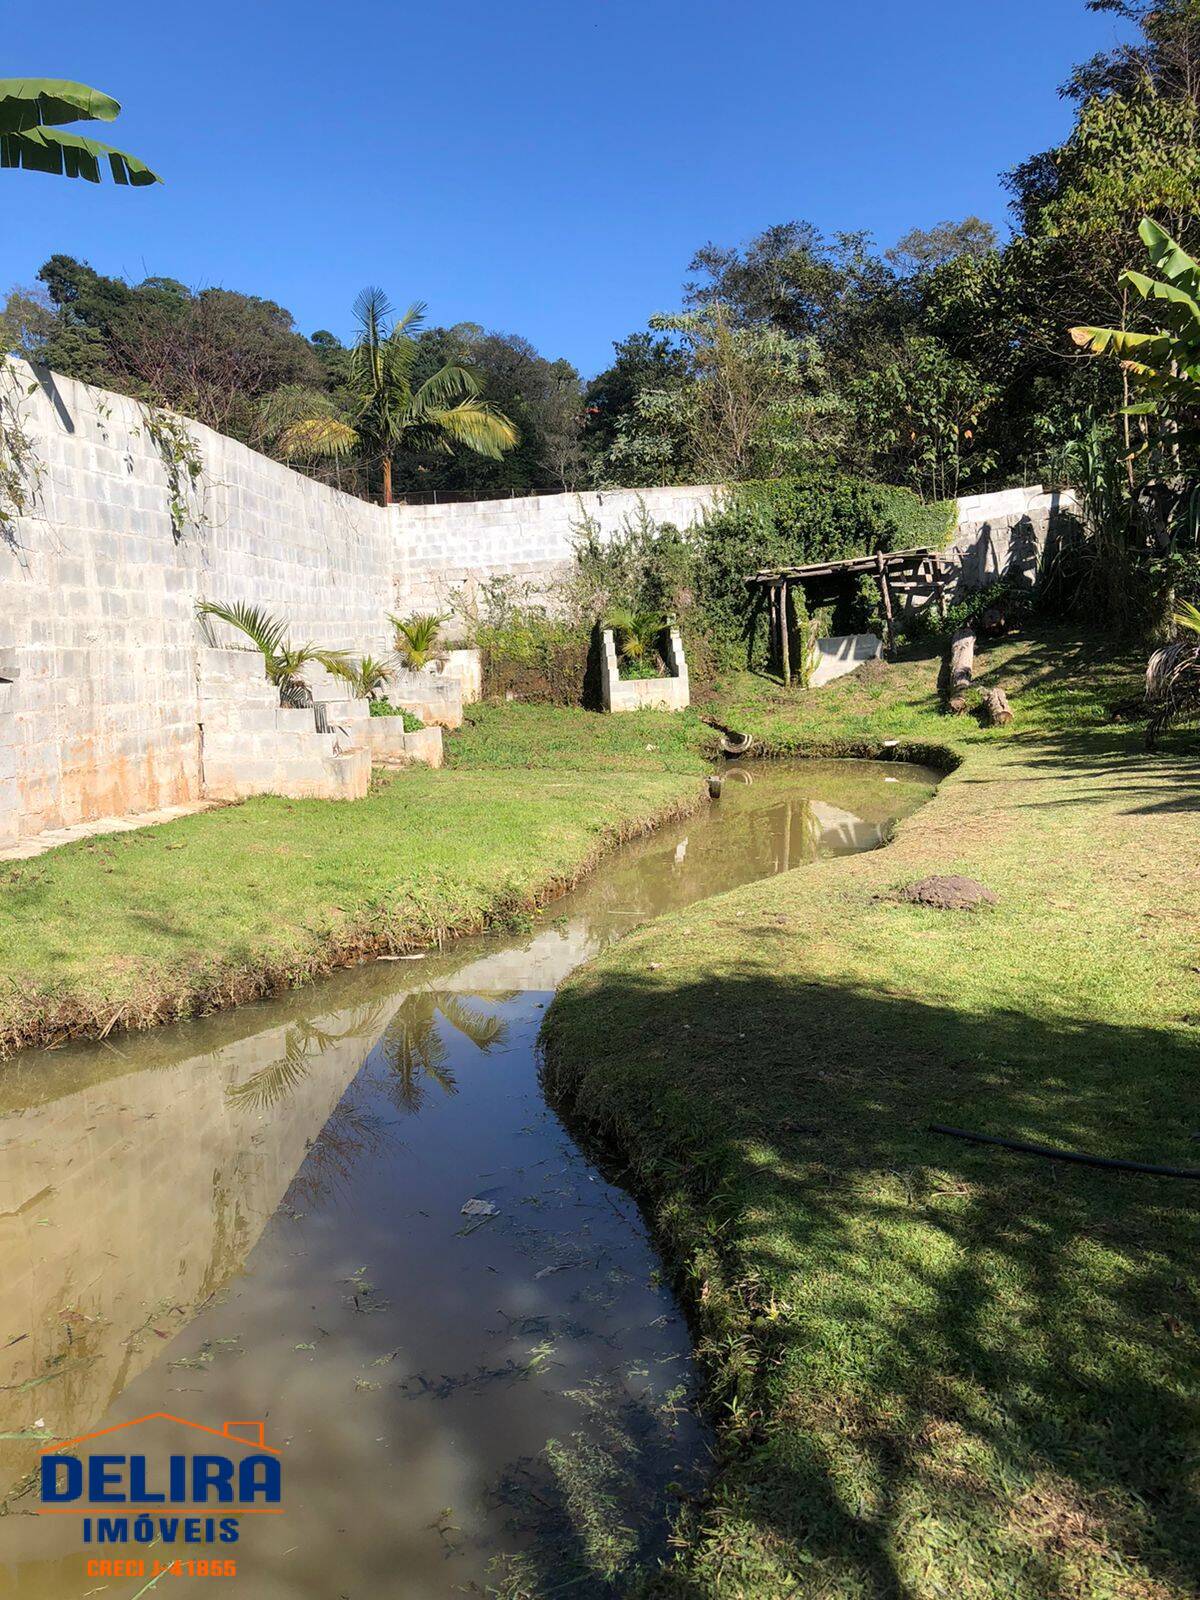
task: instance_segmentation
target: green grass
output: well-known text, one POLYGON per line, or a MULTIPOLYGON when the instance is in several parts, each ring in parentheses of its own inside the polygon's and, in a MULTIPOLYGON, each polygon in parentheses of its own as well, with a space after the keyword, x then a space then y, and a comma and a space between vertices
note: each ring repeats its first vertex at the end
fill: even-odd
POLYGON ((719 1436, 720 1462, 710 1496, 680 1522, 675 1564, 649 1587, 668 1596, 729 1597, 1183 1597, 1200 1589, 1200 1294, 1196 1183, 1058 1164, 932 1135, 932 1121, 1113 1156, 1200 1167, 1199 789, 1194 736, 1150 757, 1107 708, 1137 690, 1138 659, 1051 635, 992 648, 980 664, 1010 692, 1017 722, 997 732, 937 712, 932 658, 910 661, 806 695, 745 679, 724 688, 722 717, 782 749, 861 750, 891 737, 960 764, 885 851, 810 867, 747 887, 633 934, 567 983, 547 1022, 548 1084, 577 1127, 619 1152, 653 1216, 693 1320, 719 1436), (965 872, 999 893, 993 912, 946 914, 896 901, 897 887, 933 872, 965 872))
POLYGON ((474 707, 467 727, 448 741, 452 765, 439 773, 419 768, 376 780, 368 799, 348 804, 261 798, 160 826, 78 842, 25 862, 0 864, 0 1055, 27 1043, 169 1020, 291 986, 368 954, 405 948, 497 920, 539 900, 586 869, 607 841, 697 799, 704 763, 695 748, 699 722, 655 713, 620 719, 541 707, 474 707))

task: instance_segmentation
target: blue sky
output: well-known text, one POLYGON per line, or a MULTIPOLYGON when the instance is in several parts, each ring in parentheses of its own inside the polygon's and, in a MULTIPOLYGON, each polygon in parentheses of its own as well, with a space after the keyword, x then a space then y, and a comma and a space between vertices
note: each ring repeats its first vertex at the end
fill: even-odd
POLYGON ((1071 117, 1055 91, 1071 64, 1115 40, 1114 20, 1087 14, 1082 0, 564 0, 404 5, 378 0, 204 0, 199 4, 58 0, 52 5, 7 8, 4 74, 77 78, 116 96, 125 109, 107 139, 146 159, 168 182, 158 189, 99 187, 32 174, 0 174, 7 203, 0 247, 0 286, 31 281, 44 257, 59 250, 135 280, 150 274, 261 293, 291 308, 302 331, 350 332, 349 304, 363 283, 381 283, 398 304, 424 298, 435 322, 470 320, 528 336, 548 356, 566 355, 588 375, 608 363, 612 341, 676 304, 690 254, 706 239, 732 244, 774 222, 803 217, 826 229, 868 229, 886 246, 909 227, 972 213, 1005 223, 1000 171, 1063 136, 1071 117))

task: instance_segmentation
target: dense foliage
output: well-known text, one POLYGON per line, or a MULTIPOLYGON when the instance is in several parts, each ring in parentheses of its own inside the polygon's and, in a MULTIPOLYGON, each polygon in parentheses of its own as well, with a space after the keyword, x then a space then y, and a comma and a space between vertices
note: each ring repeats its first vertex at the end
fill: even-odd
MULTIPOLYGON (((573 567, 551 595, 530 591, 511 579, 496 580, 461 598, 456 609, 470 641, 483 650, 486 692, 560 704, 587 702, 596 695, 595 626, 601 618, 623 639, 636 635, 641 651, 621 649, 623 673, 656 672, 655 643, 665 618, 676 618, 682 633, 693 681, 702 684, 718 669, 767 664, 765 628, 756 623, 756 596, 744 580, 760 567, 837 559, 879 550, 944 545, 953 525, 953 504, 923 502, 907 488, 881 485, 825 471, 733 485, 701 525, 685 532, 641 514, 629 517, 616 533, 605 537, 587 517, 575 529, 573 567)), ((879 626, 877 588, 869 579, 818 619, 841 632, 879 626)))

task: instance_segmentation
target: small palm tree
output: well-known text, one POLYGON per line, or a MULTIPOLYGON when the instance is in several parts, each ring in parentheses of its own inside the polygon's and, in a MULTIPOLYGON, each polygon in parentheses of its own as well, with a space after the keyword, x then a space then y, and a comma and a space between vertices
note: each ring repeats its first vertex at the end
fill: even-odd
POLYGON ((352 664, 351 670, 347 678, 354 692, 356 698, 375 699, 383 694, 392 675, 392 669, 388 663, 380 661, 369 655, 364 655, 356 664, 352 664))
POLYGON ((277 445, 284 459, 344 456, 359 448, 381 470, 384 504, 392 501, 392 457, 402 442, 447 452, 460 445, 497 460, 517 442, 517 431, 510 420, 481 398, 479 383, 467 367, 449 362, 414 390, 412 377, 418 349, 414 336, 423 321, 425 305, 415 304, 397 320, 383 290, 370 286, 360 293, 353 308, 360 332, 350 355, 349 384, 352 400, 348 419, 324 404, 282 428, 277 445))
POLYGON ((1160 734, 1171 725, 1196 719, 1200 714, 1200 608, 1190 602, 1181 602, 1171 621, 1188 636, 1162 647, 1151 658, 1147 669, 1146 692, 1151 711, 1146 738, 1147 748, 1153 748, 1160 734))
POLYGON ((303 676, 306 666, 317 664, 339 677, 353 682, 353 669, 347 652, 319 648, 311 644, 293 645, 287 637, 287 624, 259 607, 240 603, 229 606, 202 600, 197 606, 198 615, 223 622, 244 634, 263 655, 266 675, 279 688, 281 702, 286 705, 303 706, 312 704, 312 697, 303 676))
POLYGON ((631 664, 651 661, 659 656, 659 644, 665 624, 662 614, 649 611, 635 611, 627 606, 610 610, 604 621, 604 626, 612 631, 619 657, 631 664))
POLYGON ((49 79, 0 79, 0 168, 19 168, 100 182, 102 160, 107 160, 113 183, 143 187, 162 180, 139 159, 107 145, 63 130, 61 124, 83 121, 113 121, 119 113, 121 104, 107 95, 77 82, 49 79))
POLYGON ((430 660, 435 658, 440 627, 448 618, 434 614, 416 613, 407 618, 402 618, 389 614, 389 620, 395 629, 397 652, 404 665, 413 671, 420 671, 430 660))

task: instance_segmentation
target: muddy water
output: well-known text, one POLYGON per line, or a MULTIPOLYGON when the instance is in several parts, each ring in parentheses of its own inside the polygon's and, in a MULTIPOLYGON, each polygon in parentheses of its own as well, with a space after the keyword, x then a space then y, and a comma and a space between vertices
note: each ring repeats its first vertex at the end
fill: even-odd
MULTIPOLYGON (((213 1557, 237 1562, 237 1579, 217 1590, 271 1600, 436 1596, 529 1588, 602 1596, 660 1552, 673 1499, 704 1481, 707 1435, 693 1408, 687 1329, 658 1268, 637 1207, 577 1150, 539 1094, 535 1045, 552 990, 574 966, 641 921, 823 856, 869 849, 931 793, 933 773, 899 764, 809 763, 731 771, 722 800, 692 819, 627 848, 525 931, 468 940, 418 959, 372 964, 285 999, 114 1043, 26 1055, 0 1073, 0 1569, 0 1594, 34 1598, 211 1590, 213 1577, 152 1577, 154 1560, 213 1557), (283 1514, 243 1517, 236 1545, 84 1548, 80 1515, 40 1516, 33 1481, 40 1447, 157 1412, 219 1428, 227 1421, 263 1421, 265 1443, 283 1452, 283 1514), (145 1556, 142 1577, 87 1575, 85 1558, 145 1556)), ((162 1419, 80 1450, 238 1450, 162 1419)))

